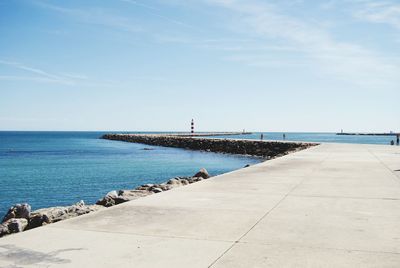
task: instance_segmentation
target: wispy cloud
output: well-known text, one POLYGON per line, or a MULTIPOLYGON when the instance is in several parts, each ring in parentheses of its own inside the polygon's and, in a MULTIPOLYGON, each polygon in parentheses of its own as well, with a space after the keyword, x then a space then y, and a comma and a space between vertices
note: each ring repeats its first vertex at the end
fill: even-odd
POLYGON ((29 66, 25 64, 13 61, 0 60, 0 65, 26 72, 22 75, 0 75, 0 80, 5 81, 28 81, 40 83, 47 83, 63 85, 72 86, 99 87, 111 87, 117 85, 111 81, 93 81, 86 76, 81 74, 63 73, 55 73, 51 72, 35 67, 29 66))
POLYGON ((337 3, 337 0, 329 0, 325 1, 321 1, 323 2, 318 6, 322 9, 326 10, 330 10, 336 7, 337 3))
POLYGON ((119 1, 124 2, 126 3, 135 5, 141 7, 151 10, 156 11, 160 10, 152 6, 145 4, 144 4, 141 2, 140 2, 133 0, 121 0, 119 1))
MULTIPOLYGON (((40 7, 58 12, 76 19, 84 23, 112 27, 120 30, 137 33, 138 32, 143 32, 146 30, 135 21, 128 17, 118 14, 113 14, 107 9, 97 7, 93 8, 69 8, 40 1, 32 2, 40 7)), ((201 29, 180 20, 160 14, 162 12, 157 8, 147 4, 132 0, 119 0, 120 2, 139 7, 144 9, 150 15, 172 24, 187 28, 194 29, 201 31, 201 29)))
POLYGON ((351 15, 359 20, 374 23, 384 24, 389 25, 397 29, 400 29, 400 5, 399 1, 387 0, 329 0, 319 4, 320 8, 329 10, 336 9, 341 9, 347 13, 350 13, 351 15))
POLYGON ((299 51, 299 49, 293 46, 283 45, 264 44, 260 44, 260 40, 245 38, 217 38, 213 39, 201 38, 191 36, 177 35, 173 34, 169 35, 164 34, 160 35, 154 35, 154 37, 158 42, 163 43, 168 43, 185 44, 194 46, 200 49, 205 49, 225 51, 250 51, 254 52, 261 51, 283 51, 290 52, 299 51))
POLYGON ((252 53, 253 54, 245 53, 240 53, 242 54, 237 54, 226 57, 225 59, 229 61, 238 62, 251 66, 259 67, 278 68, 292 68, 292 67, 296 68, 301 67, 302 69, 310 67, 311 60, 307 59, 302 59, 300 62, 297 58, 283 60, 272 57, 267 55, 263 55, 252 53))
MULTIPOLYGON (((206 0, 206 3, 228 10, 235 16, 235 27, 242 27, 256 35, 263 37, 271 43, 278 42, 284 43, 288 46, 298 48, 308 59, 312 60, 313 65, 332 74, 341 79, 346 79, 358 84, 373 86, 396 85, 400 82, 400 67, 398 63, 385 60, 379 53, 371 51, 358 44, 344 41, 338 41, 334 39, 332 35, 323 28, 316 24, 311 23, 286 14, 280 10, 278 6, 257 1, 213 0, 206 0)), ((251 57, 242 57, 246 63, 251 64, 251 57)), ((260 61, 256 57, 253 65, 259 65, 260 61)), ((241 55, 236 55, 236 60, 240 58, 241 55)))
POLYGON ((70 79, 84 80, 88 80, 89 78, 88 76, 80 74, 70 73, 64 73, 66 72, 60 74, 63 75, 65 77, 72 78, 70 79))
POLYGON ((361 7, 353 13, 359 19, 363 20, 376 23, 388 24, 400 30, 400 3, 398 2, 396 3, 384 1, 364 1, 360 3, 361 7))
MULTIPOLYGON (((61 81, 48 78, 35 76, 25 76, 7 75, 0 75, 0 81, 27 81, 44 83, 61 83, 60 82, 61 81)), ((66 84, 63 82, 62 81, 61 84, 66 84)))
POLYGON ((75 82, 67 77, 47 72, 47 71, 37 68, 33 67, 17 62, 10 61, 0 60, 0 65, 4 65, 28 72, 28 73, 36 75, 37 76, 31 77, 33 76, 0 76, 0 79, 5 80, 26 80, 42 82, 47 82, 63 84, 71 85, 75 82))
POLYGON ((168 22, 176 25, 181 26, 192 29, 200 30, 202 30, 192 25, 177 19, 173 18, 160 14, 161 10, 152 6, 133 0, 119 0, 122 2, 137 6, 146 9, 149 14, 156 17, 168 22))
POLYGON ((37 6, 43 8, 55 11, 64 15, 69 16, 78 20, 85 23, 110 27, 125 31, 132 32, 139 32, 143 31, 143 28, 129 18, 119 15, 112 14, 107 10, 100 8, 83 8, 79 9, 69 8, 61 6, 50 4, 44 2, 38 1, 32 2, 37 6))
POLYGON ((255 52, 253 53, 262 52, 297 52, 300 50, 294 46, 284 45, 264 44, 259 41, 251 40, 246 41, 234 40, 225 40, 216 40, 212 41, 208 40, 203 40, 202 42, 198 42, 199 47, 209 49, 236 52, 255 52))

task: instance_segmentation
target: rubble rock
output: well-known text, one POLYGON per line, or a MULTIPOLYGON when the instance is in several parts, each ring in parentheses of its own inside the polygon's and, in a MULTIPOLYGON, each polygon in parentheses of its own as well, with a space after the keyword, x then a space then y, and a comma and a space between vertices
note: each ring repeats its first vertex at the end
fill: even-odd
POLYGON ((203 168, 199 170, 200 171, 196 173, 193 177, 202 177, 204 179, 208 179, 210 176, 208 172, 205 168, 203 168))
POLYGON ((9 233, 16 233, 24 231, 28 225, 28 220, 24 218, 13 218, 4 223, 7 225, 9 233))
POLYGON ((23 204, 17 204, 11 207, 6 214, 2 221, 2 223, 3 223, 13 218, 23 218, 28 219, 30 215, 31 211, 31 207, 29 204, 25 203, 23 204))

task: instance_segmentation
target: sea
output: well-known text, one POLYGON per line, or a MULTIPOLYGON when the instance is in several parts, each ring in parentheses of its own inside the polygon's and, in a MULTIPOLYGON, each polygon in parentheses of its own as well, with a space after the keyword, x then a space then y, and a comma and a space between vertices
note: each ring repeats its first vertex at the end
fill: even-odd
POLYGON ((206 168, 211 175, 217 175, 241 168, 246 165, 261 162, 258 158, 187 150, 183 149, 152 146, 147 145, 100 139, 105 132, 8 132, 0 132, 0 221, 12 204, 23 203, 29 203, 33 209, 56 206, 70 205, 82 200, 88 204, 92 204, 111 190, 132 189, 147 183, 161 183, 177 176, 192 176, 201 168, 206 168))
MULTIPOLYGON (((11 205, 19 203, 29 203, 33 210, 46 207, 71 205, 81 200, 88 204, 92 204, 111 190, 131 189, 146 183, 160 183, 177 176, 192 176, 201 168, 206 168, 211 175, 217 175, 241 168, 248 164, 253 164, 261 162, 261 158, 197 151, 193 151, 176 148, 169 148, 100 139, 105 132, 26 132, 0 131, 0 221, 11 205)), ((378 144, 389 144, 394 137, 376 136, 339 136, 332 133, 285 133, 287 140, 300 141, 353 143, 378 144)), ((261 132, 247 135, 219 137, 220 138, 260 139, 261 132)), ((283 140, 283 133, 274 133, 264 132, 264 139, 283 140)), ((132 133, 145 133, 143 132, 128 132, 132 133)))

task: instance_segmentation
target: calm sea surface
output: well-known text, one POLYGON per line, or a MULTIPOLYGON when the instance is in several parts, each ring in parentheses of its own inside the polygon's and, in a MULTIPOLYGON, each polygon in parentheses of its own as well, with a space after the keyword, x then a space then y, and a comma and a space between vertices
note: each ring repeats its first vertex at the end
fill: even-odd
POLYGON ((144 183, 160 183, 176 176, 190 176, 195 174, 200 168, 205 167, 211 175, 215 175, 231 171, 242 167, 247 164, 259 163, 260 159, 248 157, 210 153, 171 148, 167 148, 115 141, 103 140, 98 138, 104 133, 96 132, 0 132, 0 220, 10 206, 16 203, 27 202, 35 209, 60 205, 69 205, 83 200, 87 203, 93 203, 108 192, 112 190, 125 189, 132 189, 144 183), (154 150, 143 150, 143 148, 151 148, 154 150))
MULTIPOLYGON (((131 189, 145 183, 160 183, 175 176, 191 176, 204 166, 213 176, 240 168, 247 164, 258 163, 259 159, 248 157, 191 151, 182 149, 167 148, 98 139, 104 133, 98 132, 0 132, 0 217, 2 217, 9 207, 15 203, 26 202, 30 203, 34 209, 60 205, 69 205, 82 200, 88 203, 93 203, 109 191, 121 189, 131 189), (151 148, 154 150, 143 150, 143 148, 151 148)), ((329 133, 286 133, 286 140, 326 142, 333 142, 379 144, 388 144, 395 137, 363 136, 339 136, 329 133)), ((282 133, 264 133, 264 139, 282 140, 282 133)), ((260 132, 251 135, 235 136, 228 136, 228 138, 260 139, 260 132)))

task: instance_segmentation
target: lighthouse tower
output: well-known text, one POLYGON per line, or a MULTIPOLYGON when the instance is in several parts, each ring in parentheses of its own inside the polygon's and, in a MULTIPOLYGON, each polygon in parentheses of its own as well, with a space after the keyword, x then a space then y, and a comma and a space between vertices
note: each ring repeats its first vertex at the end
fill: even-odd
POLYGON ((191 123, 191 133, 193 136, 194 132, 194 121, 192 118, 191 123))

